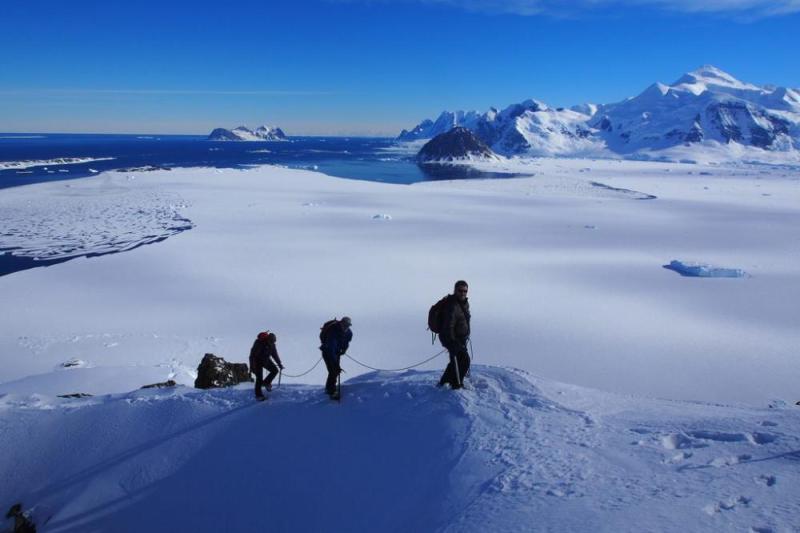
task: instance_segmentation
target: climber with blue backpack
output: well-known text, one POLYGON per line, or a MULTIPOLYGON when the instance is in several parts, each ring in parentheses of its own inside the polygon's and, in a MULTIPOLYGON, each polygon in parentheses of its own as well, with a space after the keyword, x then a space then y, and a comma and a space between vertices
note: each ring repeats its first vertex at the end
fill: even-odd
POLYGON ((322 356, 327 368, 328 372, 325 388, 325 392, 334 400, 339 400, 341 396, 340 391, 341 387, 337 387, 337 380, 342 371, 340 363, 341 356, 347 351, 353 335, 351 329, 352 322, 349 317, 345 316, 339 320, 334 319, 325 322, 321 328, 320 337, 322 356))

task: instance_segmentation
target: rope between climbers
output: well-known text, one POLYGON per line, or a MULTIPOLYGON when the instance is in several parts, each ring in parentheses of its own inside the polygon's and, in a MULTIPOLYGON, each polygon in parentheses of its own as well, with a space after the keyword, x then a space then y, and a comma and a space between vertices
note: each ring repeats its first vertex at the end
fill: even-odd
POLYGON ((408 370, 422 365, 426 363, 431 361, 446 351, 444 348, 443 350, 428 358, 423 361, 407 367, 396 369, 388 369, 376 368, 368 365, 356 359, 346 352, 344 355, 356 363, 368 369, 377 371, 398 372, 408 370))
POLYGON ((310 369, 303 373, 296 375, 288 374, 284 372, 281 373, 286 376, 292 378, 297 378, 302 377, 308 374, 316 368, 322 360, 321 356, 317 361, 310 369))

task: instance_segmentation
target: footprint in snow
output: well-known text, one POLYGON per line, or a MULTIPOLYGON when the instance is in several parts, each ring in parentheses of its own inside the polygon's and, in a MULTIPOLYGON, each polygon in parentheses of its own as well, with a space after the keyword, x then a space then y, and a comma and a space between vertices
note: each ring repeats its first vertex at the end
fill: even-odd
POLYGON ((703 509, 706 513, 712 516, 720 512, 733 510, 738 506, 748 506, 753 500, 744 496, 740 496, 735 498, 731 498, 726 500, 706 505, 703 509))
POLYGON ((716 458, 709 462, 709 465, 715 467, 720 468, 718 467, 732 466, 744 462, 751 460, 753 457, 747 454, 743 454, 738 456, 720 457, 716 458))
POLYGON ((766 486, 770 487, 774 486, 777 482, 777 478, 772 475, 760 475, 755 481, 766 486))
POLYGON ((697 442, 688 436, 682 433, 676 433, 663 436, 661 439, 661 443, 664 448, 670 450, 674 450, 690 448, 698 448, 707 447, 707 444, 697 442))
POLYGON ((777 436, 767 433, 732 433, 709 431, 696 431, 688 433, 691 436, 698 439, 722 442, 748 442, 759 445, 770 443, 776 440, 777 436))
POLYGON ((683 461, 692 457, 694 453, 690 452, 681 452, 663 461, 667 464, 675 464, 683 461))

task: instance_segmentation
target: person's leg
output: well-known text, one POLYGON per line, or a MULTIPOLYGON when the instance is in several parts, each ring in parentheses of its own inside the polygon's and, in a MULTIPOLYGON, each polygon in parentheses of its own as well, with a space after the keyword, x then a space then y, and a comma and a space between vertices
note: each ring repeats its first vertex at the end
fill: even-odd
POLYGON ((268 372, 265 381, 265 385, 268 391, 271 391, 272 387, 272 383, 275 377, 278 373, 278 367, 271 360, 264 366, 268 372))
POLYGON ((470 367, 470 358, 467 350, 465 348, 458 353, 458 367, 460 375, 459 378, 459 383, 463 385, 464 381, 464 378, 468 372, 470 367))
POLYGON ((325 387, 326 393, 330 394, 334 394, 336 390, 336 381, 338 374, 338 366, 335 362, 332 357, 330 357, 323 355, 323 359, 325 363, 326 367, 328 371, 328 375, 325 387))
POLYGON ((440 379, 439 384, 443 385, 448 382, 452 387, 456 383, 455 379, 454 358, 452 352, 448 352, 449 354, 449 361, 447 366, 443 374, 440 379))
POLYGON ((263 384, 263 367, 259 365, 252 369, 252 370, 255 375, 255 398, 263 398, 262 386, 263 384))

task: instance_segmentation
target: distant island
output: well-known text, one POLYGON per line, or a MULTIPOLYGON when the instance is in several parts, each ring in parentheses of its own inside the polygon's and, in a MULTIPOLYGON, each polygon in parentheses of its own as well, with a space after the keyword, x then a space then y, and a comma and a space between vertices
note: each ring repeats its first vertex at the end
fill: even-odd
POLYGON ((278 127, 271 127, 262 125, 254 130, 251 130, 244 126, 240 126, 232 130, 221 128, 214 129, 209 135, 208 140, 215 141, 284 141, 288 140, 284 132, 278 127))

